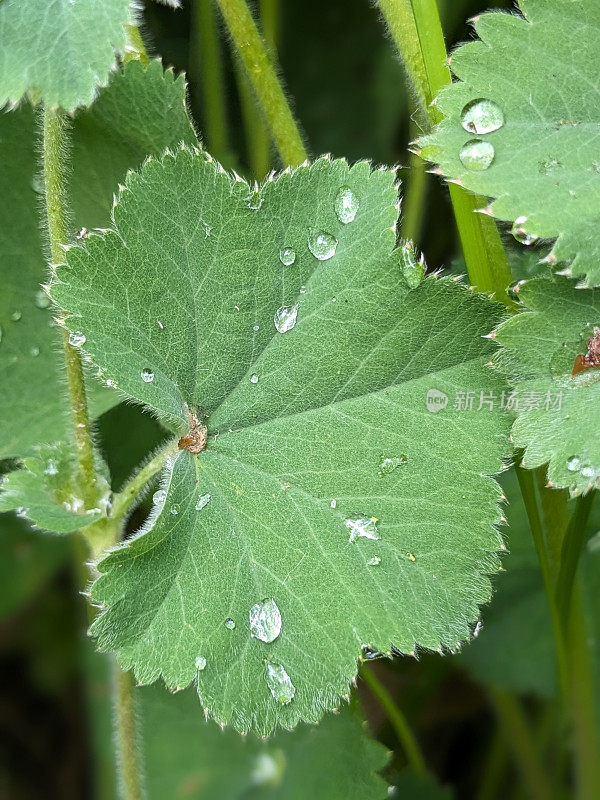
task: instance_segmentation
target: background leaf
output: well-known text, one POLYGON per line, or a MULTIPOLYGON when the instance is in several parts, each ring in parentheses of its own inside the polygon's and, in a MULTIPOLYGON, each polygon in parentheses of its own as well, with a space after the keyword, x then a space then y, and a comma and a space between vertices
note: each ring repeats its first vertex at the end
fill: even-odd
POLYGON ((474 27, 481 41, 471 42, 454 51, 450 67, 459 79, 440 94, 437 106, 446 117, 434 132, 420 140, 424 156, 438 163, 444 174, 477 194, 495 198, 490 211, 500 219, 515 221, 520 240, 530 237, 558 238, 550 259, 567 262, 571 274, 583 277, 588 286, 600 283, 600 247, 596 233, 600 216, 600 161, 598 157, 598 124, 600 120, 600 98, 597 88, 597 64, 600 57, 600 7, 595 0, 522 0, 519 4, 523 16, 502 13, 484 14, 475 18, 474 27), (494 103, 493 120, 484 118, 481 104, 465 116, 464 111, 477 99, 494 103), (475 141, 485 143, 478 146, 480 155, 467 167, 464 147, 475 141), (493 154, 491 166, 483 167, 493 154))
POLYGON ((93 596, 108 608, 93 627, 102 648, 118 649, 121 665, 134 668, 139 681, 152 683, 161 673, 169 687, 184 686, 197 678, 200 699, 218 721, 263 733, 304 720, 315 721, 347 692, 363 645, 379 650, 456 647, 491 591, 486 573, 497 569, 499 487, 486 476, 498 470, 506 450, 507 417, 498 409, 428 412, 425 397, 432 387, 449 395, 460 389, 499 392, 503 382, 486 366, 495 345, 481 337, 503 310, 451 281, 425 280, 411 292, 402 280, 395 244, 396 194, 393 172, 324 159, 264 183, 258 196, 246 183, 231 179, 208 156, 185 151, 146 163, 141 173, 131 175, 114 213, 116 229, 72 249, 52 294, 86 336, 85 351, 125 393, 153 408, 179 433, 186 427, 186 406, 207 419, 210 444, 198 457, 183 449, 170 463, 152 518, 140 535, 102 560, 93 596), (282 614, 282 633, 269 643, 249 636, 249 611, 269 597, 282 614), (359 207, 353 222, 342 224, 335 211, 340 188, 349 187, 359 207), (268 670, 285 678, 284 669, 294 687, 291 703, 277 703, 268 670), (297 306, 297 322, 282 334, 273 323, 279 308, 297 306), (314 229, 324 231, 328 259, 315 258, 314 229), (282 264, 280 250, 294 248, 294 264, 282 264))
POLYGON ((51 108, 60 107, 67 111, 74 111, 77 107, 91 104, 99 87, 107 84, 110 71, 116 67, 116 51, 123 51, 126 41, 126 24, 129 19, 129 0, 76 0, 1 0, 0 9, 0 107, 8 103, 16 104, 26 95, 35 103, 42 101, 51 108))
POLYGON ((523 464, 529 469, 548 463, 548 478, 556 488, 569 488, 574 495, 597 485, 600 478, 600 441, 591 434, 600 397, 600 371, 591 369, 570 377, 576 356, 587 352, 587 341, 596 325, 600 325, 600 295, 598 290, 577 289, 574 281, 557 277, 553 279, 535 279, 522 284, 518 295, 526 311, 507 320, 497 329, 496 340, 503 346, 496 358, 498 366, 509 374, 519 401, 512 433, 515 445, 525 449, 523 464), (547 409, 548 395, 552 405, 547 409))

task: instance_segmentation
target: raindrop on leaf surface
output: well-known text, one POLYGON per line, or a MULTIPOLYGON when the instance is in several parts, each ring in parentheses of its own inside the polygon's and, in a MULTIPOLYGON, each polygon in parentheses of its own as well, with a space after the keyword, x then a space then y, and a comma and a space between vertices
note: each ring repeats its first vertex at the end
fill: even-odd
POLYGON ((256 604, 250 609, 249 616, 249 620, 251 636, 267 643, 274 641, 280 635, 282 624, 282 620, 280 610, 273 599, 266 599, 261 602, 256 604))
POLYGON ((348 224, 353 222, 359 209, 359 201, 348 186, 342 186, 335 198, 334 205, 335 212, 338 219, 342 224, 348 224))
POLYGON ((293 699, 295 695, 295 688, 292 683, 290 677, 283 666, 268 662, 266 668, 266 683, 274 698, 283 705, 289 704, 293 699))
POLYGON ((392 473, 399 467, 407 463, 407 458, 405 454, 395 457, 386 457, 381 459, 378 472, 378 477, 384 477, 392 473))
POLYGON ((579 471, 581 463, 579 458, 576 456, 572 456, 567 460, 566 465, 567 470, 574 472, 579 471))
POLYGON ((152 502, 156 505, 162 504, 166 501, 167 492, 161 489, 155 492, 152 498, 152 502))
POLYGON ((479 139, 473 139, 464 144, 459 153, 459 157, 463 165, 468 169, 472 171, 483 171, 489 168, 493 161, 495 156, 495 150, 491 142, 479 139))
POLYGON ((296 325, 298 309, 298 305, 293 306, 281 306, 276 312, 274 316, 274 322, 276 330, 280 333, 284 333, 290 331, 296 325))
POLYGON ((280 250, 279 255, 280 260, 282 264, 286 266, 290 266, 294 264, 296 257, 295 250, 290 247, 285 247, 280 250))
POLYGON ((148 368, 146 368, 142 370, 141 375, 143 381, 147 383, 153 382, 154 378, 154 373, 148 368))
POLYGON ((370 558, 366 562, 368 566, 377 566, 381 563, 381 559, 379 556, 375 556, 370 558))
POLYGON ((35 305, 39 308, 47 308, 50 306, 51 302, 50 298, 47 295, 41 288, 34 294, 34 299, 35 305))
POLYGON ((524 245, 529 246, 535 243, 539 237, 534 234, 527 232, 524 227, 527 222, 527 217, 521 216, 516 219, 511 229, 511 233, 515 240, 524 245))
POLYGON ((259 378, 257 374, 252 374, 252 376, 250 378, 250 382, 253 384, 257 384, 259 380, 259 378))
POLYGON ((201 671, 205 669, 207 664, 206 658, 202 657, 204 656, 199 655, 196 659, 195 662, 195 666, 198 671, 201 671))
POLYGON ((501 108, 494 102, 488 99, 481 98, 472 101, 465 106, 461 114, 461 125, 466 131, 479 135, 494 132, 503 126, 505 122, 505 117, 501 108))
POLYGON ((345 525, 349 532, 349 541, 354 542, 360 538, 367 538, 373 540, 379 540, 380 538, 376 524, 377 520, 373 518, 366 519, 362 518, 350 519, 346 520, 345 525))
POLYGON ((235 629, 236 625, 233 619, 229 618, 227 618, 224 623, 226 628, 230 630, 231 630, 235 629))
POLYGON ((175 504, 171 506, 170 511, 171 514, 177 516, 180 510, 180 506, 177 504, 175 504))
POLYGON ((338 242, 336 238, 331 234, 311 227, 308 234, 308 246, 310 251, 318 260, 323 261, 330 259, 335 255, 338 242))
POLYGON ((209 503, 211 499, 211 495, 209 493, 200 495, 198 501, 195 506, 195 510, 201 510, 209 503))
POLYGON ((80 347, 86 342, 86 338, 84 334, 79 331, 69 333, 69 344, 75 347, 80 347))

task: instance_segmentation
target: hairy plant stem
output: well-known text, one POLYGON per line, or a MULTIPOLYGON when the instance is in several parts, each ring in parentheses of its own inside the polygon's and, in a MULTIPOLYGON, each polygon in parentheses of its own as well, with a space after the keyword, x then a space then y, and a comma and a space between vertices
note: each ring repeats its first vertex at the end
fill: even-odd
POLYGON ((228 154, 228 128, 225 84, 217 20, 212 0, 193 0, 191 7, 189 69, 194 85, 198 88, 202 101, 203 118, 207 145, 211 153, 219 160, 223 160, 228 154))
MULTIPOLYGON (((65 161, 68 145, 67 119, 62 111, 45 108, 43 114, 43 169, 45 189, 45 202, 51 261, 54 269, 64 261, 63 247, 67 239, 66 182, 66 166, 65 161)), ((99 490, 96 473, 90 424, 85 390, 81 355, 78 349, 69 343, 69 331, 63 328, 62 337, 68 389, 82 498, 86 509, 96 508, 99 501, 99 490)))
POLYGON ((360 664, 359 675, 364 681, 385 712, 402 746, 408 762, 416 774, 422 777, 426 774, 426 764, 423 754, 406 718, 388 691, 375 674, 366 664, 360 664))
POLYGON ((543 768, 528 724, 522 709, 518 701, 512 693, 490 687, 488 691, 492 704, 505 738, 513 754, 515 761, 528 789, 528 796, 534 800, 551 800, 553 793, 543 768))
POLYGON ((582 607, 579 584, 576 576, 577 562, 572 551, 580 555, 584 529, 592 502, 580 497, 570 520, 567 504, 567 493, 549 488, 545 485, 544 469, 530 470, 517 467, 517 474, 537 551, 553 628, 561 689, 566 716, 571 721, 574 731, 577 774, 577 797, 581 800, 592 800, 600 796, 600 743, 595 712, 594 688, 587 627, 582 607), (569 553, 565 567, 562 562, 561 556, 565 551, 569 553))
MULTIPOLYGON (((436 0, 379 0, 379 6, 403 61, 419 104, 418 118, 424 130, 428 130, 442 119, 442 115, 436 107, 434 101, 439 91, 451 81, 450 71, 447 65, 447 53, 436 0)), ((488 204, 485 199, 467 192, 459 186, 450 184, 450 195, 470 282, 482 292, 492 293, 496 300, 503 302, 510 308, 515 305, 506 292, 512 280, 510 268, 495 221, 486 215, 474 213, 488 204)))
POLYGON ((308 158, 299 130, 287 101, 273 63, 262 40, 255 22, 245 0, 217 0, 236 49, 245 68, 267 122, 280 156, 285 165, 296 166, 308 158))
POLYGON ((140 470, 119 493, 114 496, 111 508, 110 517, 114 520, 122 520, 136 500, 140 492, 144 487, 165 465, 170 456, 175 455, 178 451, 178 443, 171 443, 158 453, 143 467, 140 470))
POLYGON ((115 684, 114 696, 117 734, 117 759, 119 767, 122 800, 141 800, 144 796, 141 777, 142 772, 140 762, 140 756, 138 744, 137 720, 135 702, 135 685, 133 676, 131 672, 122 672, 115 662, 113 680, 115 684))

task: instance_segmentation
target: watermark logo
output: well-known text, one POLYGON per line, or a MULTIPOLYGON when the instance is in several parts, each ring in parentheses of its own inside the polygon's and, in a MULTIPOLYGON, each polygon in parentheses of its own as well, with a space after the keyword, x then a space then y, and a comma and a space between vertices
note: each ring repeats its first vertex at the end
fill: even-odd
POLYGON ((436 413, 446 408, 449 400, 448 396, 444 393, 434 388, 427 390, 426 399, 426 406, 428 411, 432 413, 436 413))

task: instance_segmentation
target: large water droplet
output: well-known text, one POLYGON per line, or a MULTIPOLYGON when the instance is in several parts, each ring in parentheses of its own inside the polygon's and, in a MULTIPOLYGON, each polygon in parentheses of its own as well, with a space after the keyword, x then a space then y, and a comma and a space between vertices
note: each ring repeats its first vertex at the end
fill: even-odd
POLYGON ((155 376, 151 369, 147 368, 146 368, 142 370, 141 375, 143 381, 147 383, 149 383, 153 381, 155 376))
POLYGON ((175 516, 179 514, 180 508, 179 504, 173 504, 170 509, 170 513, 175 516))
POLYGON ((276 312, 274 316, 274 323, 276 328, 279 333, 284 333, 290 331, 296 325, 298 309, 298 305, 292 306, 281 306, 276 312))
POLYGON ((295 689, 289 676, 284 667, 281 665, 268 662, 266 670, 266 683, 271 692, 272 696, 283 705, 289 704, 295 696, 295 689))
POLYGON ((461 116, 461 122, 462 126, 466 131, 480 135, 489 133, 497 130, 503 126, 505 122, 504 114, 501 108, 494 102, 488 99, 481 98, 469 102, 463 109, 461 116))
POLYGON ((231 630, 235 629, 236 625, 236 624, 232 618, 227 618, 224 623, 226 628, 230 630, 231 630))
POLYGON ((41 288, 35 292, 34 299, 35 305, 39 308, 45 308, 50 307, 51 301, 47 294, 41 288))
POLYGON ((282 624, 282 620, 280 610, 273 599, 266 599, 261 602, 256 604, 250 609, 249 616, 250 628, 251 636, 267 643, 274 641, 280 635, 282 624))
POLYGON ((379 467, 378 476, 383 477, 392 473, 399 467, 407 463, 407 457, 405 454, 395 457, 386 457, 381 459, 379 467))
POLYGON ((250 382, 253 384, 257 384, 259 380, 259 376, 256 374, 252 374, 250 378, 250 382))
POLYGON ((165 502, 167 495, 167 491, 160 489, 153 494, 152 501, 154 505, 161 505, 165 502))
POLYGON ((209 503, 211 499, 211 495, 208 493, 200 495, 198 501, 195 506, 195 510, 200 511, 209 503))
POLYGON ((296 254, 294 249, 290 247, 285 247, 280 250, 279 255, 280 260, 283 265, 288 266, 293 265, 296 258, 296 254))
POLYGON ((581 463, 580 459, 576 456, 572 456, 567 460, 566 465, 567 470, 572 472, 576 472, 580 470, 581 463))
POLYGON ((332 258, 335 254, 337 246, 337 240, 332 234, 310 227, 308 237, 308 246, 311 253, 319 260, 324 261, 332 258))
POLYGON ((478 139, 473 139, 464 144, 460 151, 459 156, 462 163, 466 168, 472 171, 482 171, 488 169, 495 157, 495 151, 494 146, 490 142, 478 139))
POLYGON ((206 658, 201 655, 200 655, 196 658, 195 662, 195 666, 197 671, 202 671, 206 668, 207 662, 206 658))
POLYGON ((335 212, 340 222, 346 224, 353 222, 359 209, 359 201, 348 186, 342 186, 335 198, 334 205, 335 212))
POLYGON ((69 344, 75 347, 80 347, 86 342, 86 338, 84 334, 79 331, 69 333, 69 344))
POLYGON ((519 216, 515 221, 511 229, 511 232, 514 238, 523 245, 529 246, 535 243, 539 238, 537 235, 527 232, 524 226, 527 224, 527 217, 523 216, 519 216))
POLYGON ((379 540, 380 538, 376 524, 377 519, 373 517, 369 519, 360 518, 358 519, 349 519, 345 521, 346 528, 350 531, 349 538, 349 542, 354 542, 359 538, 367 538, 373 540, 379 540))

